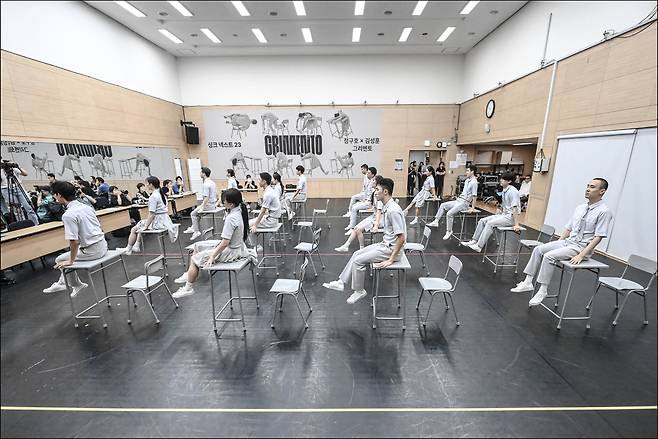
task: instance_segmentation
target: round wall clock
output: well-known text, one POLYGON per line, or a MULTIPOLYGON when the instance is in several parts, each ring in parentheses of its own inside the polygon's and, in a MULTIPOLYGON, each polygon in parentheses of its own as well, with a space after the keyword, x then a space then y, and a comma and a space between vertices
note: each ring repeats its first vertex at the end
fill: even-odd
POLYGON ((487 104, 485 114, 487 118, 491 118, 494 114, 495 110, 495 101, 492 99, 490 99, 487 104))

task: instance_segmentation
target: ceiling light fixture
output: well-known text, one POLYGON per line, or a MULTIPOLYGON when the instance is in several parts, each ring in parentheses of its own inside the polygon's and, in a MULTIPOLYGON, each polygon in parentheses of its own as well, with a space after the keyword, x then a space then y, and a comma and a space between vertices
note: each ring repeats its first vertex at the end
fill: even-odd
POLYGON ((411 27, 407 27, 403 29, 401 34, 399 38, 399 42, 406 42, 412 30, 412 28, 411 27))
POLYGON ((250 16, 249 12, 242 2, 243 1, 233 1, 231 2, 241 16, 250 16))
POLYGON ((522 142, 520 143, 515 143, 511 145, 515 146, 519 146, 530 145, 534 145, 534 143, 532 142, 522 142))
POLYGON ((313 41, 311 32, 310 28, 303 28, 301 29, 305 42, 308 43, 312 43, 313 41))
POLYGON ((470 13, 477 5, 480 2, 478 1, 469 1, 465 6, 460 13, 462 15, 466 15, 470 13))
POLYGON ((356 43, 360 42, 361 30, 361 28, 359 27, 357 28, 353 28, 352 38, 352 42, 356 43))
POLYGON ((365 3, 365 1, 356 1, 355 4, 354 15, 356 16, 360 16, 364 15, 365 3))
POLYGON ((256 37, 260 43, 267 43, 267 40, 264 35, 262 31, 258 28, 251 28, 252 32, 256 37))
POLYGON ((173 42, 177 44, 181 44, 184 42, 181 40, 169 31, 166 29, 158 29, 159 32, 173 42))
POLYGON ((193 16, 193 14, 178 1, 169 1, 168 3, 184 16, 189 17, 193 16))
POLYGON ((205 34, 207 38, 211 40, 213 43, 217 43, 217 44, 221 43, 221 41, 210 29, 206 28, 201 28, 200 30, 205 34))
POLYGON ((442 42, 446 41, 451 34, 456 28, 454 27, 447 27, 445 30, 437 40, 437 42, 442 42))
POLYGON ((142 18, 147 16, 132 5, 126 1, 115 1, 116 4, 120 6, 124 9, 129 12, 133 15, 139 18, 142 18))
POLYGON ((422 15, 423 11, 426 6, 428 2, 426 1, 418 1, 412 13, 413 16, 418 16, 422 15))
POLYGON ((305 6, 304 5, 303 1, 293 1, 293 3, 297 16, 306 16, 305 6))

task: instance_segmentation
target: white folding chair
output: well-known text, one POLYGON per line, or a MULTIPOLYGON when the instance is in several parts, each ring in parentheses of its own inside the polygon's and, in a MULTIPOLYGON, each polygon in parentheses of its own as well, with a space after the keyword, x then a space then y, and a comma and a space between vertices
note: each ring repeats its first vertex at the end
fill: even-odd
POLYGON ((450 297, 450 299, 455 317, 457 326, 459 326, 460 322, 457 315, 452 294, 456 289, 463 265, 461 261, 453 255, 450 258, 447 271, 443 278, 432 278, 422 277, 418 279, 421 286, 421 292, 416 309, 418 311, 424 293, 428 292, 431 297, 425 320, 422 323, 423 327, 426 327, 431 307, 435 294, 439 293, 443 294, 444 299, 446 306, 446 310, 450 309, 446 295, 450 297), (451 271, 453 272, 455 277, 452 282, 448 279, 451 271))
POLYGON ((313 237, 312 242, 301 242, 294 248, 297 252, 296 254, 293 275, 296 275, 296 270, 298 257, 301 253, 306 260, 310 260, 316 278, 318 274, 313 261, 312 256, 313 253, 316 253, 321 263, 322 269, 325 269, 325 266, 320 255, 319 250, 319 243, 321 235, 322 229, 320 228, 313 231, 313 237))
POLYGON ((313 214, 318 216, 322 215, 325 216, 326 220, 326 224, 328 229, 331 229, 331 224, 328 217, 328 208, 330 203, 330 199, 327 199, 326 204, 324 209, 315 209, 313 210, 313 214))
POLYGON ((515 274, 518 273, 518 265, 521 251, 522 247, 531 250, 538 246, 551 241, 555 232, 555 228, 549 225, 544 224, 541 228, 538 236, 536 240, 523 239, 523 234, 519 242, 519 247, 517 253, 516 259, 515 274))
POLYGON ((302 233, 304 229, 309 228, 307 229, 313 230, 315 225, 316 218, 317 214, 315 209, 312 215, 311 221, 299 221, 294 224, 298 227, 299 227, 299 231, 298 242, 301 242, 302 233))
POLYGON ((646 292, 651 286, 656 275, 657 267, 657 262, 634 254, 630 255, 621 277, 600 277, 597 287, 586 308, 588 311, 588 316, 591 316, 591 311, 592 303, 601 286, 604 286, 615 292, 616 304, 614 308, 618 310, 612 323, 615 327, 619 317, 628 299, 632 293, 642 296, 644 304, 644 319, 643 324, 648 325, 646 298, 646 292), (630 267, 641 272, 650 274, 650 278, 645 286, 625 278, 630 267), (623 303, 619 307, 619 296, 624 296, 623 303))
POLYGON ((160 322, 154 310, 152 302, 152 293, 159 288, 164 286, 170 298, 177 309, 179 306, 165 281, 166 266, 165 257, 161 255, 154 259, 149 261, 144 264, 144 275, 141 275, 121 286, 126 292, 126 298, 128 307, 128 318, 127 323, 131 325, 131 315, 130 298, 132 297, 134 306, 137 307, 134 295, 135 291, 141 293, 149 307, 158 325, 160 322))
POLYGON ((426 265, 424 253, 429 243, 430 237, 432 232, 429 227, 425 226, 424 228, 423 235, 419 243, 404 243, 404 251, 407 255, 411 255, 412 253, 417 252, 420 254, 423 268, 427 268, 427 274, 429 277, 430 272, 426 265))
POLYGON ((305 271, 308 264, 308 257, 302 264, 299 271, 299 275, 297 279, 277 279, 271 288, 269 293, 277 293, 273 305, 273 313, 271 321, 271 327, 275 328, 274 322, 275 323, 277 303, 279 304, 279 312, 282 312, 283 298, 286 295, 292 296, 295 300, 295 302, 305 324, 305 328, 309 327, 307 319, 302 312, 298 299, 298 295, 301 293, 305 300, 309 309, 309 316, 312 311, 312 309, 303 288, 303 280, 305 275, 305 271))

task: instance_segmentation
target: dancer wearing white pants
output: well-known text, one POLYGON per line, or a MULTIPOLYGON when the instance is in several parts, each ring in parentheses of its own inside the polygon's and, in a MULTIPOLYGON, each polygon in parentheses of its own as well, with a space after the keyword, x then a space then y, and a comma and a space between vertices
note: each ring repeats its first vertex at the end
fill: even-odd
POLYGON ((350 283, 354 293, 347 299, 348 303, 353 304, 367 295, 364 286, 367 267, 372 263, 376 263, 375 268, 386 268, 400 259, 403 246, 406 239, 406 226, 402 209, 392 198, 394 184, 391 179, 385 178, 377 185, 375 195, 378 201, 382 201, 383 207, 382 212, 384 216, 384 234, 382 242, 368 246, 354 253, 341 273, 338 280, 324 283, 323 287, 339 291, 343 291, 346 284, 350 283))
POLYGON ((203 181, 202 193, 203 199, 201 205, 195 208, 191 213, 192 225, 182 233, 192 233, 191 240, 194 240, 201 236, 199 212, 210 210, 214 210, 217 204, 217 188, 215 183, 210 178, 211 170, 206 167, 201 167, 200 175, 203 181))
POLYGON ((530 299, 529 306, 539 305, 548 295, 547 289, 552 277, 556 262, 566 260, 573 264, 578 264, 583 260, 588 259, 602 239, 608 235, 612 213, 602 199, 609 183, 603 178, 595 178, 588 183, 585 193, 585 198, 589 201, 577 207, 574 213, 567 224, 559 240, 540 245, 533 250, 531 257, 524 270, 526 278, 509 291, 514 292, 534 291, 533 279, 538 270, 537 281, 540 285, 538 292, 530 299))
POLYGON ((519 218, 520 208, 520 198, 518 190, 510 184, 514 179, 513 173, 506 173, 501 176, 500 183, 503 188, 502 195, 502 201, 500 213, 480 219, 478 223, 474 234, 471 240, 467 242, 460 243, 478 252, 481 252, 496 227, 504 227, 513 225, 516 232, 520 230, 519 218))
POLYGON ((353 205, 350 210, 350 221, 348 225, 345 229, 347 231, 352 230, 356 226, 358 218, 358 214, 360 210, 364 210, 369 209, 373 207, 372 198, 375 188, 376 180, 375 182, 375 177, 377 174, 377 169, 373 167, 370 167, 367 172, 365 176, 369 179, 369 183, 366 187, 366 191, 365 193, 366 197, 364 201, 358 202, 353 205))
POLYGON ((463 190, 459 197, 453 201, 443 203, 440 205, 434 221, 426 225, 432 227, 438 227, 439 221, 443 215, 447 213, 446 218, 446 232, 442 240, 448 240, 452 234, 454 217, 455 215, 468 209, 470 204, 474 204, 477 194, 478 183, 475 174, 478 170, 473 164, 466 168, 466 177, 463 190))
POLYGON ((366 174, 367 174, 369 167, 367 164, 361 164, 361 171, 364 176, 363 180, 362 191, 356 194, 352 195, 351 200, 350 198, 350 203, 346 212, 343 216, 347 218, 350 217, 350 213, 353 206, 356 202, 366 201, 368 199, 366 196, 367 188, 370 184, 370 180, 366 174))

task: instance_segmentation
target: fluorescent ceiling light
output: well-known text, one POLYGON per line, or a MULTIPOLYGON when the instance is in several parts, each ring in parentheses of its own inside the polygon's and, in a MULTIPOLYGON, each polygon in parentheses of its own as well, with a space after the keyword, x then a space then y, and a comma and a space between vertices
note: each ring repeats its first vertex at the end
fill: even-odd
POLYGON ((353 28, 352 38, 352 42, 359 42, 360 40, 361 32, 361 28, 359 27, 357 28, 353 28))
POLYGON ((355 4, 354 14, 355 16, 359 16, 364 15, 365 3, 365 1, 356 1, 355 4))
POLYGON ((241 16, 250 16, 249 12, 241 1, 233 1, 231 2, 241 16))
POLYGON ((126 1, 115 1, 115 3, 123 8, 129 12, 133 15, 140 18, 146 17, 147 16, 132 5, 126 1))
POLYGON ((412 13, 413 16, 420 16, 423 12, 423 11, 426 6, 428 2, 426 1, 418 1, 418 2, 415 7, 413 12, 412 13))
POLYGON ((534 143, 532 142, 520 142, 522 143, 517 143, 511 144, 514 146, 532 145, 534 145, 534 143))
POLYGON ((311 43, 313 42, 311 33, 310 28, 303 28, 301 29, 305 42, 307 43, 311 43))
POLYGON ((293 4, 297 15, 300 16, 306 16, 306 13, 303 1, 293 1, 293 4))
POLYGON ((451 34, 456 28, 454 27, 447 27, 445 30, 437 40, 437 42, 442 42, 446 41, 451 34))
POLYGON ((465 6, 460 13, 462 15, 466 15, 470 13, 476 6, 479 2, 480 1, 469 1, 465 6))
POLYGON ((221 41, 210 29, 206 28, 201 28, 200 30, 214 43, 221 43, 221 41))
POLYGON ((169 1, 168 3, 184 16, 189 17, 193 16, 193 14, 187 9, 178 1, 169 1))
POLYGON ((262 32, 259 28, 252 28, 251 30, 256 37, 260 43, 267 43, 267 40, 262 32))
POLYGON ((412 30, 412 28, 411 27, 408 27, 404 28, 399 38, 399 42, 406 42, 412 30))
POLYGON ((158 29, 159 32, 163 35, 169 39, 173 42, 177 44, 181 44, 184 42, 167 30, 165 29, 158 29))

